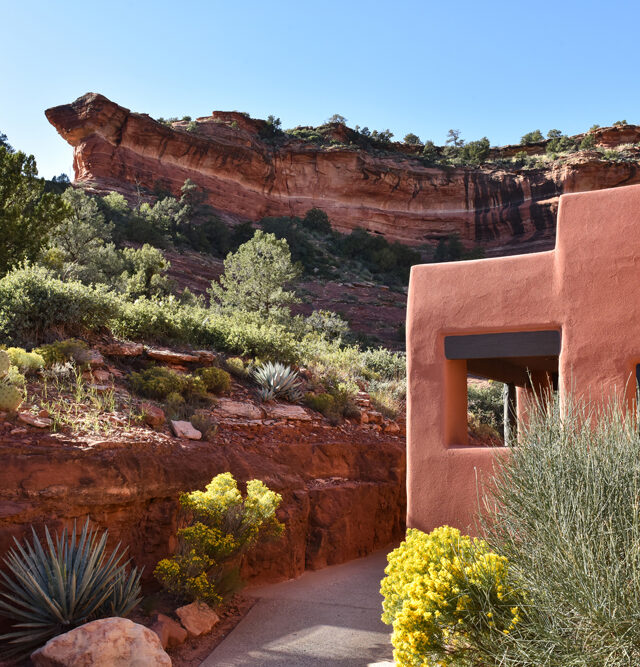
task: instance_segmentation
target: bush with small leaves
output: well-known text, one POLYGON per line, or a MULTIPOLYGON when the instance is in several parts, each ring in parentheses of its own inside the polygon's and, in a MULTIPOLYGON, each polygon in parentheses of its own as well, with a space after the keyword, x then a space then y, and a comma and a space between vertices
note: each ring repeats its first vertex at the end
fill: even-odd
POLYGON ((182 419, 189 416, 190 408, 188 407, 184 397, 180 393, 173 391, 168 394, 165 399, 165 404, 167 415, 172 419, 182 419))
POLYGON ((585 135, 580 143, 579 148, 581 150, 592 150, 595 146, 595 137, 593 133, 589 133, 585 135))
POLYGON ((44 358, 36 352, 28 352, 23 348, 11 347, 6 350, 12 365, 16 367, 20 372, 26 375, 31 375, 36 373, 44 367, 45 363, 44 358))
POLYGON ((217 394, 221 394, 226 393, 230 390, 231 380, 229 373, 220 368, 212 367, 198 369, 195 374, 202 380, 207 390, 208 391, 217 394))
POLYGON ((106 326, 119 309, 118 299, 103 286, 91 287, 75 281, 63 281, 56 278, 43 267, 27 266, 12 271, 0 279, 0 337, 8 342, 21 345, 41 342, 50 331, 63 332, 67 335, 81 334, 87 329, 99 329, 106 326))
POLYGON ((324 392, 318 394, 308 393, 304 394, 304 403, 310 408, 320 413, 326 417, 332 419, 339 417, 338 410, 335 399, 331 394, 324 392))
POLYGON ((247 481, 246 496, 242 496, 231 473, 223 473, 215 477, 204 491, 196 491, 180 496, 181 507, 190 518, 189 524, 178 531, 179 547, 174 557, 159 562, 154 573, 156 577, 170 593, 187 600, 200 600, 216 606, 229 591, 229 582, 237 583, 241 558, 262 539, 280 537, 285 527, 276 519, 276 511, 282 500, 281 496, 268 488, 259 480, 247 481))
POLYGON ((184 375, 163 366, 153 366, 142 371, 131 373, 130 381, 133 391, 142 396, 155 399, 164 399, 173 393, 177 393, 187 400, 194 400, 206 398, 206 387, 204 382, 200 377, 188 374, 184 375))
POLYGON ((11 363, 10 357, 7 351, 0 349, 0 410, 5 411, 14 412, 22 404, 24 397, 24 378, 11 363))
POLYGON ((210 413, 202 411, 197 411, 190 417, 190 422, 194 428, 201 432, 203 440, 209 440, 216 434, 218 427, 217 423, 210 413))
POLYGON ((249 372, 245 365, 244 361, 238 357, 231 357, 225 360, 225 364, 230 373, 239 378, 243 379, 247 377, 249 372))
POLYGON ((531 144, 544 141, 544 137, 540 130, 538 129, 521 136, 520 144, 523 145, 531 144))
POLYGON ((27 540, 22 544, 17 541, 4 560, 6 570, 0 572, 5 588, 1 594, 0 611, 15 622, 13 631, 0 637, 0 641, 4 643, 3 655, 24 657, 53 637, 93 620, 115 616, 126 617, 140 601, 140 572, 135 568, 129 568, 130 561, 124 561, 125 553, 118 545, 109 556, 106 551, 107 530, 99 537, 97 530, 91 529, 88 518, 78 536, 75 525, 71 534, 64 528, 61 534, 52 537, 45 526, 45 546, 33 531, 32 543, 27 540))
POLYGON ((485 541, 461 535, 457 529, 444 526, 426 534, 416 529, 408 529, 405 541, 389 555, 381 590, 384 599, 382 621, 393 626, 394 659, 398 665, 458 665, 505 664, 501 662, 486 662, 482 643, 485 636, 498 635, 503 638, 518 633, 527 597, 513 585, 507 559, 491 551, 485 541))
POLYGON ((56 364, 61 364, 70 361, 80 364, 88 362, 88 346, 86 342, 73 338, 64 340, 54 341, 53 343, 42 345, 34 351, 45 360, 43 361, 48 368, 56 364))

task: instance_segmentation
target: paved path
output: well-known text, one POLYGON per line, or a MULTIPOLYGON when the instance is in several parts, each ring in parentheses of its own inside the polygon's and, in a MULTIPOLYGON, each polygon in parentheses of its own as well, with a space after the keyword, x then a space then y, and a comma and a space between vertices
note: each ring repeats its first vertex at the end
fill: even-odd
POLYGON ((389 640, 390 628, 380 621, 382 599, 379 589, 388 549, 358 560, 312 572, 307 572, 298 579, 252 589, 247 593, 259 599, 248 614, 219 646, 201 663, 201 667, 365 667, 369 665, 392 665, 392 647, 389 640))

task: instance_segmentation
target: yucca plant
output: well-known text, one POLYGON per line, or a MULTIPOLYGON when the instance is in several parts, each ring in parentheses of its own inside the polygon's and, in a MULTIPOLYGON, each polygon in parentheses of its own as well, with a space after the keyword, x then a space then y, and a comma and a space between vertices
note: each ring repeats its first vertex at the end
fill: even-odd
POLYGON ((289 367, 279 362, 266 362, 259 367, 253 370, 252 375, 257 384, 260 385, 259 396, 262 401, 268 401, 280 397, 286 397, 292 402, 297 402, 301 400, 303 394, 298 372, 289 367))
POLYGON ((6 590, 0 593, 0 613, 14 621, 13 631, 0 637, 0 642, 8 646, 1 651, 4 656, 26 656, 53 637, 92 620, 114 616, 127 616, 140 601, 140 571, 135 567, 128 569, 129 561, 122 562, 127 551, 118 544, 108 557, 105 551, 108 532, 99 537, 97 530, 90 529, 88 518, 78 537, 75 524, 70 536, 66 528, 53 538, 46 527, 44 547, 32 527, 33 541, 25 540, 23 544, 17 541, 4 560, 7 571, 0 571, 6 590))

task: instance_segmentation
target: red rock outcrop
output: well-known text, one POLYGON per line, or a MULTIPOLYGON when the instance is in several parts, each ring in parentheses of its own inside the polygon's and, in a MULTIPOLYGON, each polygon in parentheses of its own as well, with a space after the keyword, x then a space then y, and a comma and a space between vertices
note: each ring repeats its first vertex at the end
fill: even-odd
MULTIPOLYGON (((347 232, 359 226, 409 244, 421 245, 457 232, 468 245, 481 244, 494 253, 550 247, 553 243, 557 197, 563 193, 614 187, 640 182, 636 163, 605 163, 598 154, 584 153, 564 164, 550 169, 511 171, 480 168, 426 168, 401 144, 393 144, 398 153, 370 152, 351 146, 322 147, 293 138, 277 144, 261 138, 267 124, 236 112, 216 112, 195 122, 195 126, 181 121, 169 127, 144 114, 134 113, 97 94, 89 93, 71 103, 46 110, 47 118, 74 148, 75 181, 100 191, 118 190, 131 195, 140 189, 151 191, 157 184, 176 193, 187 177, 206 190, 209 204, 236 219, 257 220, 268 215, 302 215, 314 205, 326 211, 336 229, 347 232)), ((640 128, 633 125, 596 130, 596 143, 606 147, 639 140, 640 128)), ((345 141, 350 130, 338 124, 333 130, 337 141, 345 141)), ((545 141, 526 149, 529 153, 543 152, 545 141)), ((505 156, 513 154, 518 147, 505 147, 505 156)))
POLYGON ((31 524, 40 532, 44 523, 54 530, 89 516, 97 526, 109 529, 110 544, 123 543, 136 564, 145 567, 144 578, 150 582, 155 564, 175 549, 179 493, 203 487, 218 473, 231 471, 240 483, 257 477, 284 496, 278 517, 287 525, 284 539, 262 545, 246 562, 244 575, 251 580, 272 581, 298 576, 307 568, 316 568, 353 559, 403 537, 405 509, 405 456, 404 439, 349 425, 337 428, 302 422, 281 422, 273 424, 222 425, 214 442, 179 440, 163 434, 147 432, 143 440, 137 431, 119 441, 80 440, 53 433, 0 431, 0 559, 12 544, 12 538, 29 535, 31 524))

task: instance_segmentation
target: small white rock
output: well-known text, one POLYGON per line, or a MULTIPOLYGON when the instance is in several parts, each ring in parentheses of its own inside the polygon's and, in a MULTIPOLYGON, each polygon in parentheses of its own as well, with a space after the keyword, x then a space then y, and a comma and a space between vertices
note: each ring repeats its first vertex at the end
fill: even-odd
POLYGON ((191 423, 187 421, 181 421, 171 420, 171 425, 175 435, 179 438, 184 438, 194 440, 200 440, 202 436, 201 432, 193 427, 191 423))

